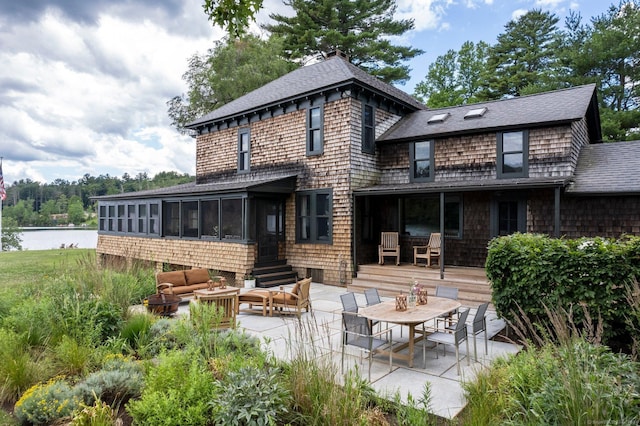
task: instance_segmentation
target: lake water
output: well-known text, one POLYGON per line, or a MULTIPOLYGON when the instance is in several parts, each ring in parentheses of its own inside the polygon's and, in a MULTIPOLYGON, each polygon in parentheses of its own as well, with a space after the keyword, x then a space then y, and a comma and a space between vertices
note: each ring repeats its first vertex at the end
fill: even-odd
POLYGON ((71 244, 78 245, 77 248, 91 248, 95 249, 97 245, 98 231, 93 230, 66 228, 38 228, 34 229, 24 228, 21 234, 23 250, 36 250, 59 249, 63 243, 66 247, 71 244))

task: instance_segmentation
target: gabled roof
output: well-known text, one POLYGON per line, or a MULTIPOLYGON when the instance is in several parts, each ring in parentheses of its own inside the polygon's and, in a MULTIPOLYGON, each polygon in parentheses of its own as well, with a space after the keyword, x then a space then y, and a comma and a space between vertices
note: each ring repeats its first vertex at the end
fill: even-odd
POLYGON ((504 129, 565 123, 579 120, 586 116, 589 123, 591 142, 599 142, 601 138, 595 83, 566 89, 507 99, 440 109, 416 111, 404 117, 380 137, 376 142, 404 142, 424 138, 428 138, 493 131, 504 129), (487 108, 479 117, 465 119, 465 115, 474 110, 478 110, 487 108), (437 115, 446 116, 444 120, 428 120, 437 115))
POLYGON ((640 193, 640 141, 607 143, 584 146, 581 150, 573 181, 567 188, 566 193, 580 195, 615 195, 636 194, 640 193))
POLYGON ((427 108, 408 94, 382 81, 338 56, 335 56, 321 62, 299 68, 235 100, 224 105, 201 118, 189 123, 186 127, 191 128, 248 113, 317 93, 325 90, 356 83, 363 87, 391 98, 413 110, 427 108))

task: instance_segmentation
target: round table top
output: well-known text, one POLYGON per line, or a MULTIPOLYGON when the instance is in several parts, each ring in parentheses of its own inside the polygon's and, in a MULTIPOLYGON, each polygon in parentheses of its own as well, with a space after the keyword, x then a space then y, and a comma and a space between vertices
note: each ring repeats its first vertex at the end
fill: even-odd
POLYGON ((398 311, 395 309, 396 305, 396 299, 358 309, 358 314, 371 320, 396 323, 401 324, 416 324, 423 323, 439 316, 455 310, 461 306, 461 303, 456 300, 445 298, 432 296, 428 296, 427 304, 423 305, 418 305, 414 308, 408 308, 404 311, 398 311))

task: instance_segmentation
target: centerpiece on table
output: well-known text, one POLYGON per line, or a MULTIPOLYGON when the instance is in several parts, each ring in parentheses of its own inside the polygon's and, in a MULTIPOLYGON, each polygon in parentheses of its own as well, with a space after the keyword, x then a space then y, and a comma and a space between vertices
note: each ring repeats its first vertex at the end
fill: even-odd
POLYGON ((413 282, 411 285, 411 294, 415 295, 417 304, 419 305, 423 305, 427 304, 427 299, 428 295, 427 292, 427 288, 422 284, 418 284, 417 280, 413 280, 413 282))

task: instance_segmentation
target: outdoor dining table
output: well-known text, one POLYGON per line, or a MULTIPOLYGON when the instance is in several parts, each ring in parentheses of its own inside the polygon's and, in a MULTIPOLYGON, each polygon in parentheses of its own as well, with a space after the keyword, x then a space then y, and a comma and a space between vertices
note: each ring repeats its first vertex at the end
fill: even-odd
POLYGON ((429 296, 427 304, 409 307, 404 311, 400 311, 396 310, 396 304, 395 300, 386 301, 381 303, 361 308, 358 310, 358 314, 372 321, 380 321, 409 327, 408 342, 393 347, 394 353, 392 357, 406 360, 410 368, 413 368, 414 347, 416 342, 419 342, 424 336, 423 334, 416 340, 416 326, 446 314, 459 308, 462 305, 456 300, 441 297, 429 296), (408 354, 402 354, 398 352, 408 347, 408 354))

